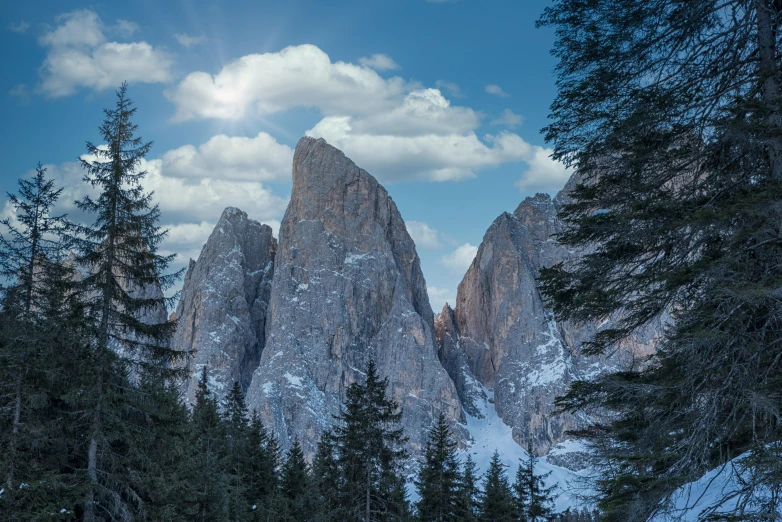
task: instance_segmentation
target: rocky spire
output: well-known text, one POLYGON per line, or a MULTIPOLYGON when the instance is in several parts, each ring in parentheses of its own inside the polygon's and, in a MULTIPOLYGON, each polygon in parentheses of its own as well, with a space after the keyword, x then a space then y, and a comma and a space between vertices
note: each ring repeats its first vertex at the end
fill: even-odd
POLYGON ((441 410, 453 421, 462 418, 461 406, 453 383, 439 362, 435 343, 433 317, 417 252, 393 200, 377 180, 323 140, 304 137, 296 147, 293 164, 293 185, 290 204, 282 221, 268 319, 266 347, 247 394, 247 405, 258 410, 285 448, 296 435, 312 454, 320 433, 331 425, 343 399, 344 389, 354 381, 363 379, 362 371, 373 358, 381 375, 389 379, 391 393, 404 409, 403 425, 413 451, 423 444, 426 431, 441 410))
POLYGON ((172 343, 175 348, 194 352, 188 361, 190 379, 185 383, 187 400, 193 402, 201 367, 206 365, 213 390, 219 398, 228 393, 234 381, 238 381, 243 389, 247 389, 253 371, 257 366, 264 348, 266 319, 277 244, 270 227, 248 218, 247 213, 229 206, 223 213, 196 261, 190 260, 176 314, 180 324, 172 343))

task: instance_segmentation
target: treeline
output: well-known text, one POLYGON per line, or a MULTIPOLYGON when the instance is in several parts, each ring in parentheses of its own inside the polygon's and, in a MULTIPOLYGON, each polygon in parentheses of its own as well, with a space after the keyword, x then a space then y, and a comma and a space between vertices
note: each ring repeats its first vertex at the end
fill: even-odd
POLYGON ((473 461, 458 462, 455 445, 443 415, 432 429, 415 483, 421 497, 411 504, 407 492, 410 456, 406 453, 399 406, 386 395, 387 381, 379 377, 370 361, 364 382, 351 385, 333 428, 320 439, 310 463, 296 440, 283 455, 273 434, 267 432, 257 414, 249 414, 238 383, 220 404, 208 386, 207 369, 203 368, 194 406, 190 410, 179 395, 189 353, 172 350, 169 342, 177 323, 153 319, 168 303, 162 294, 180 274, 164 274, 172 258, 160 255, 157 248, 167 233, 158 227, 159 210, 140 184, 146 174, 137 167, 152 145, 136 136, 137 127, 130 121, 135 111, 123 84, 99 131, 106 146, 87 144, 84 179, 94 193, 76 202, 89 224, 77 224, 53 213, 62 194, 39 164, 34 177, 20 180, 18 194, 8 194, 16 215, 3 220, 0 241, 0 465, 0 519, 11 521, 367 521, 592 521, 592 513, 554 514, 552 508, 553 492, 535 472, 535 457, 522 463, 512 485, 496 453, 481 482, 473 461))

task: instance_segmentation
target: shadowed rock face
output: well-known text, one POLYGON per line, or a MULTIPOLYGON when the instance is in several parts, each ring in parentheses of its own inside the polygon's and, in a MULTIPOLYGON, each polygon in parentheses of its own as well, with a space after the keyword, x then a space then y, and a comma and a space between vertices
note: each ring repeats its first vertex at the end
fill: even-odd
POLYGON ((248 218, 247 214, 230 206, 225 210, 196 261, 190 261, 176 313, 179 324, 172 343, 177 350, 195 351, 188 361, 189 378, 185 385, 186 399, 193 404, 201 369, 206 364, 211 388, 221 400, 227 393, 237 380, 245 391, 249 385, 252 373, 257 366, 264 347, 266 318, 274 266, 274 257, 277 245, 270 227, 248 218))
POLYGON ((389 379, 391 395, 404 407, 403 425, 413 451, 422 447, 427 431, 440 411, 455 421, 462 419, 461 405, 453 383, 438 360, 432 314, 416 250, 393 200, 374 178, 325 141, 306 137, 299 141, 294 155, 292 198, 281 225, 268 318, 266 346, 247 393, 247 405, 259 411, 267 425, 278 435, 284 448, 297 436, 308 453, 313 454, 320 433, 331 425, 343 399, 345 387, 363 378, 362 371, 373 358, 381 375, 389 379))
POLYGON ((577 181, 575 176, 554 200, 544 193, 525 199, 512 214, 505 213, 496 219, 487 231, 476 256, 458 288, 455 313, 445 309, 436 320, 443 333, 438 335, 443 363, 456 383, 464 403, 470 403, 459 385, 473 377, 494 392, 496 412, 512 428, 514 439, 524 446, 530 441, 536 453, 542 455, 553 445, 567 438, 566 431, 584 426, 588 419, 567 414, 554 415, 554 399, 565 392, 572 380, 592 378, 603 372, 628 367, 653 350, 662 327, 660 322, 652 325, 624 344, 611 359, 579 355, 582 342, 592 336, 598 328, 610 325, 610 320, 598 325, 576 325, 555 322, 546 308, 536 282, 540 268, 577 260, 580 253, 569 251, 552 237, 563 230, 564 225, 557 215, 558 209, 568 201, 568 192, 577 181), (462 367, 466 367, 470 375, 462 376, 462 367))

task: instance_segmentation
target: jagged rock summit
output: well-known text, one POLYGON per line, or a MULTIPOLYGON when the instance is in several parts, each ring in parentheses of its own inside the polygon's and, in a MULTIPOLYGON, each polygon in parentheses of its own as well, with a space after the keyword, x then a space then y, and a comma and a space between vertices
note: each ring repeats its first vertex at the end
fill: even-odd
MULTIPOLYGON (((290 203, 281 225, 267 323, 266 346, 247 393, 247 404, 258 412, 286 448, 297 436, 308 453, 312 454, 320 434, 331 426, 343 400, 345 387, 362 378, 362 371, 373 358, 381 375, 389 379, 391 395, 404 407, 403 425, 412 450, 421 449, 427 431, 440 411, 457 422, 463 415, 456 388, 438 359, 432 313, 416 248, 392 199, 377 180, 323 140, 306 137, 299 140, 293 159, 293 185, 290 203)), ((462 429, 457 425, 457 436, 463 436, 462 429)))
POLYGON ((238 381, 245 391, 249 385, 253 370, 257 367, 264 347, 266 318, 277 244, 270 227, 248 218, 247 213, 229 206, 223 213, 196 261, 190 260, 176 314, 179 324, 172 343, 179 350, 192 351, 193 355, 188 360, 189 378, 184 385, 186 400, 193 403, 201 368, 207 367, 210 386, 220 400, 228 392, 234 381, 238 381))

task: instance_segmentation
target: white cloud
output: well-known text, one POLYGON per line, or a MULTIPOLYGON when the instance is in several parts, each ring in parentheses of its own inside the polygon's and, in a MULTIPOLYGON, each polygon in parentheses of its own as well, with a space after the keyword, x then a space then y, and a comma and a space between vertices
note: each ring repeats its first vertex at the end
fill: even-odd
POLYGON ((8 26, 9 30, 10 30, 17 33, 24 33, 29 29, 30 25, 30 24, 24 21, 21 21, 17 23, 12 23, 12 24, 8 26))
POLYGON ((464 97, 463 92, 458 84, 444 80, 436 80, 436 88, 447 91, 452 97, 460 98, 464 97))
POLYGON ((186 145, 167 152, 162 156, 163 168, 167 175, 179 178, 204 178, 215 177, 225 180, 270 181, 284 181, 290 178, 293 150, 289 147, 279 143, 267 133, 261 132, 255 138, 231 137, 222 134, 213 137, 200 146, 186 145))
POLYGON ((476 255, 479 248, 469 243, 465 243, 457 248, 452 252, 441 257, 440 260, 443 265, 454 272, 461 274, 465 273, 469 267, 476 255))
POLYGON ((510 96, 498 85, 494 84, 490 84, 485 87, 485 91, 490 94, 495 95, 501 97, 505 97, 510 96))
POLYGON ((174 35, 174 36, 180 45, 186 47, 190 47, 204 42, 206 38, 203 36, 193 36, 183 33, 178 33, 174 35))
POLYGON ((406 222, 406 227, 408 232, 415 243, 417 248, 432 249, 438 249, 443 246, 439 239, 440 235, 438 231, 427 224, 423 222, 413 221, 406 222))
MULTIPOLYGON (((310 136, 321 137, 342 150, 358 164, 385 182, 409 180, 451 181, 475 177, 478 170, 535 159, 535 148, 515 134, 506 131, 481 137, 476 134, 484 115, 470 108, 452 104, 439 89, 426 88, 398 77, 383 79, 375 70, 363 65, 331 61, 328 55, 312 44, 284 48, 279 52, 247 55, 229 63, 214 75, 204 72, 193 72, 166 93, 176 107, 175 120, 185 120, 197 118, 236 119, 252 114, 261 116, 294 108, 316 108, 324 117, 305 133, 310 136)), ((187 166, 197 151, 192 148, 175 151, 187 166)), ((263 180, 274 179, 274 167, 264 174, 253 174, 263 180)), ((511 113, 507 124, 514 124, 520 117, 511 113)), ((244 176, 249 170, 243 164, 240 169, 244 176)))
POLYGON ((179 121, 197 118, 237 119, 249 112, 268 114, 294 107, 316 107, 326 114, 372 113, 392 108, 396 99, 405 91, 405 83, 399 78, 384 79, 375 71, 367 67, 343 62, 332 63, 328 55, 312 44, 284 48, 281 52, 247 55, 227 64, 214 76, 204 72, 193 72, 166 94, 177 107, 174 119, 179 121))
POLYGON ((521 191, 526 193, 533 192, 546 192, 552 195, 562 189, 571 176, 573 171, 560 162, 554 160, 550 157, 553 152, 552 149, 537 146, 533 146, 528 158, 525 160, 529 167, 515 184, 521 191))
POLYGON ((427 291, 431 306, 435 314, 439 313, 443 308, 446 303, 455 304, 455 293, 449 289, 427 286, 427 291))
POLYGON ((359 58, 359 63, 364 66, 378 71, 393 70, 400 69, 400 66, 390 57, 384 54, 373 54, 372 56, 359 58))
POLYGON ((523 123, 523 117, 514 113, 509 109, 505 109, 499 118, 492 120, 491 125, 504 125, 513 128, 523 123))
POLYGON ((70 96, 78 87, 87 87, 98 91, 119 86, 121 82, 165 83, 172 80, 171 69, 173 61, 169 55, 145 42, 120 43, 106 40, 106 30, 127 34, 134 32, 138 28, 134 23, 120 20, 116 26, 107 28, 94 11, 85 9, 57 16, 58 26, 46 32, 39 40, 40 44, 47 48, 47 55, 41 67, 40 73, 42 78, 39 89, 50 97, 70 96))

